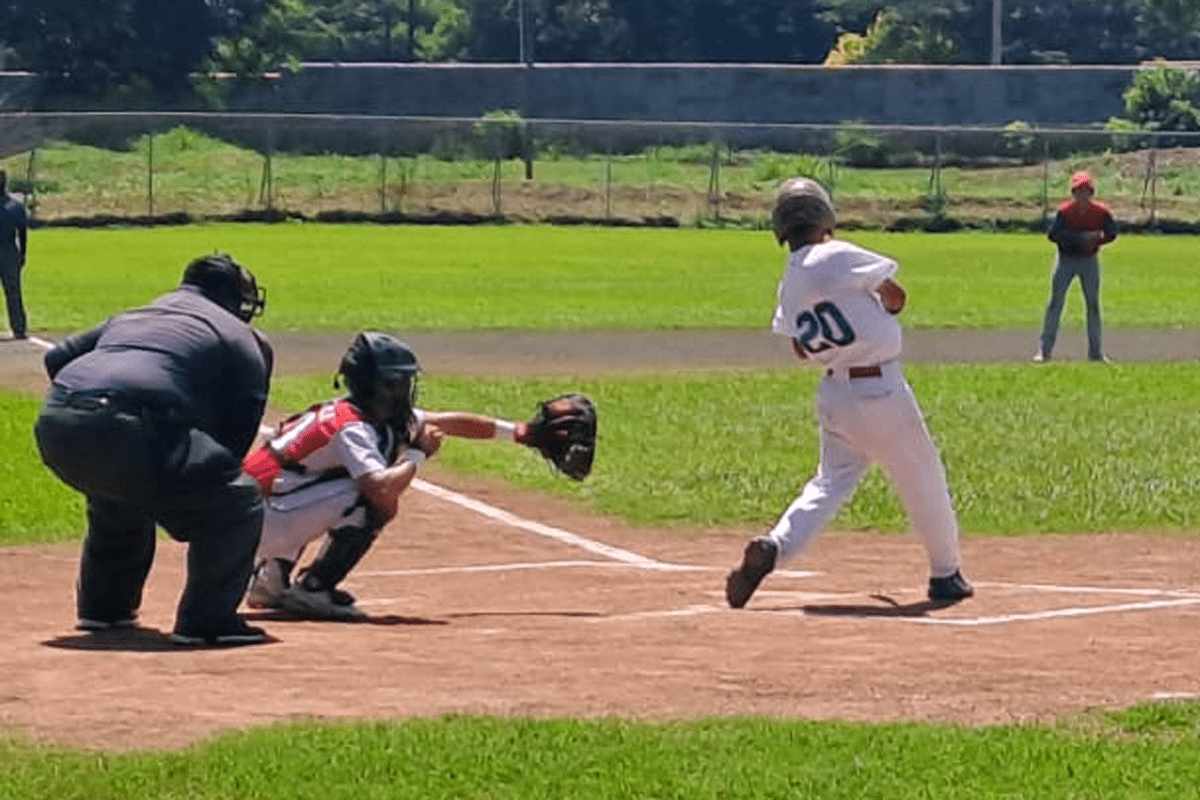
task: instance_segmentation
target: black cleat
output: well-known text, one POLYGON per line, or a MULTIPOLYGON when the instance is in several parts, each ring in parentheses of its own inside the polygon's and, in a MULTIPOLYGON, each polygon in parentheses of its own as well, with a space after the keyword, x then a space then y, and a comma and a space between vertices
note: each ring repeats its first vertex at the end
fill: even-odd
POLYGON ((239 619, 235 626, 221 630, 186 632, 188 631, 176 631, 169 636, 171 643, 181 646, 214 647, 226 647, 250 645, 266 643, 272 640, 262 629, 248 625, 239 619))
POLYGON ((726 599, 731 608, 740 608, 744 607, 766 575, 774 569, 778 551, 777 545, 767 537, 757 537, 747 544, 741 564, 727 575, 726 586, 726 599))
POLYGON ((942 603, 954 603, 973 596, 974 589, 957 569, 952 575, 939 578, 930 578, 929 582, 928 595, 929 600, 942 603))

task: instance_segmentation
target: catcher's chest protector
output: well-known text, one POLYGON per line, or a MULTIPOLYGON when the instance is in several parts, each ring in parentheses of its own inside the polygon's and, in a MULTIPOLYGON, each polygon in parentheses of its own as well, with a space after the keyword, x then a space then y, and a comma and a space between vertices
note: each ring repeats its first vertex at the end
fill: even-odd
POLYGON ((364 422, 361 412, 347 400, 342 399, 314 406, 303 413, 287 420, 282 424, 280 432, 247 457, 243 465, 245 470, 258 481, 264 495, 269 496, 276 480, 285 468, 303 469, 304 463, 329 445, 340 430, 353 423, 364 422))

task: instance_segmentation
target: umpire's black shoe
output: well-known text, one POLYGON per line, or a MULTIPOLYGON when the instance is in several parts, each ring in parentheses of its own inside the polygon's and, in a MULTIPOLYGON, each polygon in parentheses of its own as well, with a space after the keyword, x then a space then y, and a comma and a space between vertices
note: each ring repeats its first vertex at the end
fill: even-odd
POLYGON ((273 640, 262 629, 248 625, 239 620, 237 625, 220 631, 188 632, 177 631, 171 634, 170 641, 174 644, 184 646, 230 647, 265 643, 273 640))
POLYGON ((97 632, 118 629, 129 629, 137 626, 137 615, 135 613, 114 620, 83 617, 79 617, 75 626, 77 630, 87 632, 97 632))
POLYGON ((931 578, 929 582, 928 595, 930 601, 942 603, 954 603, 973 596, 974 590, 962 575, 960 571, 955 571, 952 575, 939 578, 931 578))
POLYGON ((743 608, 766 576, 774 568, 778 552, 778 546, 767 537, 757 537, 749 542, 745 549, 742 563, 728 574, 726 582, 726 598, 731 608, 743 608))

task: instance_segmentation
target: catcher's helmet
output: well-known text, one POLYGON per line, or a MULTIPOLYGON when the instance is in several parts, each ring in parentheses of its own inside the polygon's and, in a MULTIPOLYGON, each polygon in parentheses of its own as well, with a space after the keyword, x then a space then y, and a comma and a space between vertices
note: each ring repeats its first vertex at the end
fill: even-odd
POLYGON ((214 254, 197 258, 188 264, 183 274, 182 283, 197 286, 204 295, 247 323, 256 315, 262 313, 266 306, 265 290, 259 288, 254 275, 227 254, 214 254))
POLYGON ((342 358, 338 373, 344 380, 352 401, 361 408, 369 410, 376 397, 386 393, 393 404, 387 415, 388 420, 402 427, 407 425, 416 398, 419 364, 415 355, 408 345, 388 334, 375 332, 363 332, 358 334, 342 358))
POLYGON ((832 201, 826 191, 817 181, 806 178, 794 178, 784 182, 779 188, 772 213, 773 230, 779 243, 785 243, 793 231, 803 233, 819 227, 832 228, 835 223, 836 216, 832 201))

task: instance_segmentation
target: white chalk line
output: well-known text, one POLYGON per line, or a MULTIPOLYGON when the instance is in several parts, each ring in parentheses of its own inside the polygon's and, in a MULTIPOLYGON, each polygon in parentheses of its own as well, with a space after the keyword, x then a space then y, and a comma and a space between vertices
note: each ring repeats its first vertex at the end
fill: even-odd
POLYGON ((1200 599, 1200 590, 1176 589, 1125 588, 1109 587, 1060 585, 1054 584, 1027 584, 1000 582, 977 582, 976 586, 983 588, 995 588, 1016 589, 1026 591, 1042 591, 1055 593, 1104 594, 1118 594, 1148 596, 1187 597, 1200 599))
MULTIPOLYGON (((901 614, 885 614, 873 615, 868 611, 856 616, 892 619, 920 624, 965 627, 979 627, 1008 623, 1088 616, 1101 614, 1151 610, 1163 608, 1200 604, 1200 597, 1088 607, 1074 607, 1034 612, 971 618, 942 618, 930 616, 908 616, 901 614)), ((829 617, 819 610, 765 608, 736 611, 721 605, 695 605, 677 609, 669 609, 611 615, 591 621, 600 622, 642 619, 690 617, 719 613, 767 614, 779 617, 829 617)), ((849 613, 837 616, 844 617, 856 617, 849 613)))
POLYGON ((1016 622, 1088 616, 1092 615, 1151 610, 1172 607, 1200 604, 1200 597, 1088 607, 1074 607, 1036 612, 1012 614, 987 617, 963 618, 908 617, 909 621, 924 624, 958 626, 982 626, 1016 622))
MULTIPOLYGON (((560 560, 539 562, 518 562, 484 565, 363 571, 354 573, 360 577, 389 577, 480 573, 535 570, 579 567, 609 569, 628 569, 631 565, 613 561, 579 560, 560 560)), ((715 571, 719 568, 687 565, 668 565, 672 570, 707 571, 715 571)), ((639 564, 635 568, 648 568, 639 564)), ((656 566, 649 569, 661 569, 656 566)))
POLYGON ((665 570, 694 569, 691 565, 668 564, 624 549, 597 542, 559 528, 528 520, 470 497, 415 478, 410 486, 416 490, 442 499, 507 525, 629 565, 649 569, 665 570))

